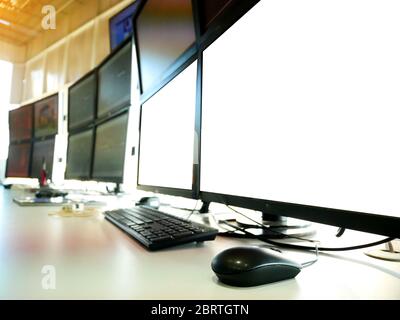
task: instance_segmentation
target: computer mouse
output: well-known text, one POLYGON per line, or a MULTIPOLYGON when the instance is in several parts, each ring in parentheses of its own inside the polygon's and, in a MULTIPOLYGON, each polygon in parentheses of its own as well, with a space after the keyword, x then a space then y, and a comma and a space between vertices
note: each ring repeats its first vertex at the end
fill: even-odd
POLYGON ((270 249, 266 249, 248 246, 249 247, 236 247, 224 250, 215 256, 212 261, 211 266, 213 270, 221 282, 233 286, 246 287, 260 285, 293 278, 301 271, 301 265, 296 262, 286 258, 281 254, 270 249))
POLYGON ((136 204, 137 205, 147 206, 152 207, 158 209, 160 206, 160 201, 158 197, 152 196, 154 197, 144 197, 139 200, 136 204))

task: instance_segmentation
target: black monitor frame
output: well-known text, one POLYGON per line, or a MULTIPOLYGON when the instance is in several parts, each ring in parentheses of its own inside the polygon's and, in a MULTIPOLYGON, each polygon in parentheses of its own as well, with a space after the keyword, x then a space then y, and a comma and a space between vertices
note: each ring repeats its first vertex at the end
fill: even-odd
POLYGON ((133 54, 133 50, 132 46, 133 42, 133 37, 131 36, 126 39, 119 45, 115 48, 111 52, 108 56, 106 56, 96 68, 94 72, 96 72, 96 96, 95 117, 95 121, 101 121, 110 117, 114 116, 115 114, 120 112, 120 110, 130 106, 131 102, 131 97, 128 102, 124 102, 116 106, 111 109, 106 113, 102 115, 98 116, 98 111, 99 95, 100 89, 99 91, 100 79, 100 69, 105 65, 121 50, 126 46, 130 44, 131 48, 131 54, 133 54))
POLYGON ((73 132, 80 131, 82 127, 83 128, 90 126, 90 124, 94 122, 96 118, 97 107, 98 97, 98 78, 97 69, 93 69, 80 78, 72 85, 68 88, 68 105, 67 109, 68 115, 68 132, 73 132), (71 90, 77 86, 88 78, 94 75, 95 79, 95 105, 93 109, 92 120, 88 120, 78 125, 71 127, 70 119, 71 99, 71 90))
MULTIPOLYGON (((262 199, 253 198, 217 193, 200 191, 199 196, 202 201, 208 203, 213 202, 240 207, 263 212, 278 216, 284 216, 345 228, 397 238, 400 236, 400 217, 389 216, 345 210, 314 206, 262 199)), ((235 7, 227 8, 227 12, 211 23, 209 28, 200 38, 200 51, 199 56, 211 44, 241 17, 251 9, 260 0, 253 0, 249 1, 243 1, 235 7)), ((202 70, 203 60, 199 58, 200 69, 202 70)), ((200 112, 200 127, 201 125, 201 110, 200 112)), ((201 140, 199 147, 201 152, 201 140)), ((199 182, 200 180, 200 168, 199 170, 199 182)))
MULTIPOLYGON (((197 179, 198 175, 196 173, 198 170, 198 166, 194 160, 193 167, 192 190, 167 187, 154 186, 146 185, 139 184, 140 168, 141 130, 142 116, 142 112, 143 104, 147 101, 171 81, 192 63, 196 63, 197 55, 193 55, 184 63, 163 81, 163 85, 155 92, 153 92, 151 96, 147 96, 145 99, 141 100, 140 110, 139 133, 138 157, 137 166, 137 189, 141 190, 146 191, 171 195, 176 196, 180 196, 188 198, 197 199, 198 197, 198 183, 197 179)), ((196 99, 195 114, 197 114, 197 109, 198 105, 197 101, 199 97, 196 92, 196 99)), ((195 125, 193 133, 194 134, 193 139, 195 139, 195 134, 197 117, 196 115, 195 121, 195 125)), ((199 72, 197 72, 197 76, 196 87, 198 84, 199 72)), ((197 69, 198 71, 198 64, 197 69)))
MULTIPOLYGON (((137 11, 133 18, 134 32, 133 37, 133 41, 135 52, 131 53, 136 55, 137 64, 136 68, 140 97, 139 142, 137 156, 137 189, 145 191, 194 199, 199 199, 199 161, 194 158, 199 156, 199 152, 193 155, 193 163, 192 190, 175 188, 145 185, 139 184, 140 166, 140 150, 141 130, 142 108, 143 104, 159 91, 192 63, 196 62, 201 57, 198 50, 199 46, 200 28, 200 23, 197 12, 198 12, 197 0, 192 0, 192 7, 194 27, 195 39, 194 43, 189 46, 163 73, 161 81, 151 85, 149 89, 144 92, 140 72, 140 60, 136 22, 138 17, 142 11, 147 1, 141 0, 137 11)), ((196 140, 196 135, 200 140, 200 105, 201 97, 199 89, 201 85, 201 74, 200 69, 201 65, 197 62, 196 92, 195 113, 195 122, 193 139, 196 140)))

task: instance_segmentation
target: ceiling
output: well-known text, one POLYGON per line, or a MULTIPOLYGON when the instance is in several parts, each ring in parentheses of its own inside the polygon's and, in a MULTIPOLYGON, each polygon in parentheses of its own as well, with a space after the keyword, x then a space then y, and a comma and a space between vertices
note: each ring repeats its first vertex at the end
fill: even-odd
POLYGON ((41 23, 44 16, 42 13, 43 6, 48 5, 53 5, 56 9, 57 13, 64 11, 71 3, 77 1, 71 0, 0 0, 0 40, 6 41, 15 45, 23 45, 25 44, 38 34, 41 28, 41 23))

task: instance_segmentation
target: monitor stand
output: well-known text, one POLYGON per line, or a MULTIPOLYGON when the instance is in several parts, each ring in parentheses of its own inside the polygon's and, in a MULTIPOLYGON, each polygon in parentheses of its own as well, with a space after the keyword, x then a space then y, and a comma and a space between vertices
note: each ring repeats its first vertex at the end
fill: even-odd
POLYGON ((116 183, 116 184, 115 188, 110 190, 106 185, 106 189, 109 194, 116 195, 122 194, 124 192, 121 189, 121 185, 120 183, 116 183))
POLYGON ((394 242, 399 240, 394 240, 396 241, 389 242, 385 244, 385 248, 383 249, 378 249, 367 251, 364 253, 367 255, 374 258, 384 260, 391 261, 400 262, 400 250, 397 248, 395 248, 395 244, 394 242))
POLYGON ((255 235, 271 239, 278 239, 283 238, 287 236, 304 237, 309 237, 315 235, 316 231, 310 222, 302 220, 291 218, 281 216, 265 212, 259 213, 246 213, 246 215, 256 222, 254 222, 241 216, 237 218, 237 223, 241 226, 246 228, 255 235), (264 229, 260 228, 257 223, 259 223, 269 227, 272 230, 264 229))

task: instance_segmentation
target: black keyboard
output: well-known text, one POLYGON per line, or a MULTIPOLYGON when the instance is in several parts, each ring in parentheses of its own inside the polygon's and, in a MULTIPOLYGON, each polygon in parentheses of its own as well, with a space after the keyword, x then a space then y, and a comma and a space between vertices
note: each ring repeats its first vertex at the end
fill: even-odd
POLYGON ((128 209, 121 209, 105 212, 105 217, 114 224, 126 232, 143 245, 149 250, 156 250, 185 243, 194 242, 200 242, 210 240, 214 240, 218 232, 218 230, 193 222, 176 217, 152 208, 144 206, 138 206, 128 209))

